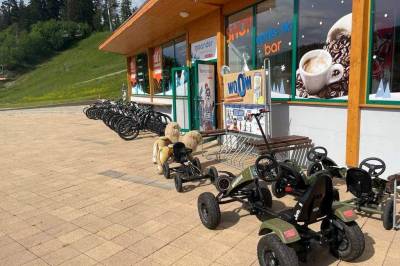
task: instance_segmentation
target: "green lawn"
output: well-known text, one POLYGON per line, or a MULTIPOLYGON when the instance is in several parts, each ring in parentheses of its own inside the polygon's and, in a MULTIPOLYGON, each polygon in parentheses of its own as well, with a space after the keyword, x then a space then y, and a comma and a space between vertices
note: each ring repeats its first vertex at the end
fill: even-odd
POLYGON ((98 45, 108 37, 109 33, 94 33, 88 38, 78 43, 73 47, 53 57, 48 61, 38 66, 33 70, 18 77, 18 79, 0 87, 0 108, 9 107, 17 107, 36 106, 63 103, 70 103, 100 98, 119 98, 122 84, 126 82, 126 72, 108 76, 101 77, 126 69, 126 62, 123 56, 103 52, 98 50, 98 45))

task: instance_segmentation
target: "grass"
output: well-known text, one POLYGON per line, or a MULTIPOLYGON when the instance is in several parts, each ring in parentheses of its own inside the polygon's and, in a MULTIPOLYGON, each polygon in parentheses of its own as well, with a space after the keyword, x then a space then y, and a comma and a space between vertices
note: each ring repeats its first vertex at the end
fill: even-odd
POLYGON ((34 69, 20 76, 15 80, 0 87, 0 108, 38 106, 65 103, 72 103, 100 98, 119 98, 122 84, 126 82, 126 72, 122 72, 114 75, 108 75, 125 69, 126 65, 124 57, 117 55, 103 52, 98 50, 98 46, 110 33, 94 33, 88 38, 81 41, 69 49, 56 55, 46 62, 38 66, 34 69))

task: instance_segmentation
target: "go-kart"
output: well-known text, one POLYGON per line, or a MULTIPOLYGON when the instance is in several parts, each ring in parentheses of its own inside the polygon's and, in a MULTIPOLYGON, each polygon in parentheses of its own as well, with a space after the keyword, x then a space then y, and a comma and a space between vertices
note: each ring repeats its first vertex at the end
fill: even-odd
POLYGON ((163 164, 163 174, 166 178, 170 178, 173 174, 175 186, 177 192, 183 192, 183 184, 189 182, 201 181, 209 178, 212 184, 218 176, 218 172, 216 168, 212 166, 206 169, 205 173, 203 173, 201 164, 199 159, 191 156, 192 150, 185 147, 185 144, 181 142, 178 142, 172 145, 172 156, 171 161, 180 165, 175 167, 170 167, 169 163, 168 161, 163 164))
MULTIPOLYGON (((215 229, 219 224, 221 219, 220 204, 226 204, 236 201, 241 202, 250 213, 256 215, 258 219, 263 220, 270 211, 272 204, 272 196, 267 184, 267 177, 278 170, 278 165, 273 156, 268 154, 260 156, 256 159, 255 164, 244 169, 238 177, 229 172, 224 171, 220 171, 220 175, 215 179, 215 186, 219 192, 217 196, 209 192, 201 193, 198 199, 198 210, 201 221, 206 228, 215 229)), ((260 112, 255 114, 250 114, 256 119, 257 123, 267 145, 268 143, 261 125, 259 119, 262 114, 267 112, 261 109, 260 112)))
POLYGON ((239 176, 235 176, 231 173, 227 172, 221 172, 222 174, 217 177, 215 184, 219 192, 217 196, 209 192, 201 193, 198 199, 198 211, 201 221, 206 228, 215 229, 220 223, 221 217, 220 204, 225 204, 237 201, 243 203, 244 207, 252 214, 256 215, 259 220, 264 220, 267 214, 271 212, 272 200, 272 196, 267 186, 267 182, 260 178, 265 177, 267 172, 272 171, 277 168, 276 161, 269 155, 264 155, 257 158, 255 165, 246 168, 239 176))
POLYGON ((390 193, 397 193, 397 188, 393 190, 387 190, 388 181, 380 177, 382 176, 386 168, 385 162, 378 158, 372 157, 364 160, 360 163, 359 167, 348 169, 345 177, 346 179, 347 190, 355 196, 353 199, 340 202, 340 204, 352 207, 361 212, 376 214, 380 215, 385 229, 388 230, 392 229, 394 224, 393 222, 396 214, 393 212, 395 203, 390 193))
POLYGON ((364 250, 365 244, 364 236, 359 226, 355 221, 357 216, 351 207, 333 204, 333 189, 331 176, 325 172, 318 172, 313 183, 308 187, 303 195, 299 198, 295 207, 276 213, 272 213, 272 217, 264 221, 260 227, 259 234, 264 236, 258 241, 257 252, 260 265, 288 265, 292 266, 299 265, 299 260, 306 261, 313 242, 328 246, 332 254, 342 260, 347 261, 351 261, 356 259, 361 256, 364 250), (321 221, 320 232, 312 231, 308 226, 321 221))
MULTIPOLYGON (((308 168, 306 174, 303 170, 296 162, 289 160, 284 161, 279 163, 279 170, 271 187, 272 192, 275 197, 280 198, 288 194, 298 197, 302 196, 310 185, 314 183, 317 176, 316 174, 322 171, 331 176, 332 177, 341 177, 343 172, 347 169, 339 168, 335 162, 327 156, 327 150, 323 147, 312 147, 307 153, 306 157, 311 163, 308 168)), ((339 201, 339 191, 335 189, 333 190, 334 196, 334 200, 339 201)))
MULTIPOLYGON (((361 212, 376 214, 380 214, 385 229, 389 230, 393 228, 393 215, 394 201, 390 196, 393 190, 389 191, 386 189, 388 181, 379 177, 384 173, 386 166, 383 160, 373 157, 363 160, 358 167, 350 168, 339 167, 334 161, 327 156, 327 150, 323 147, 314 147, 307 153, 307 158, 311 163, 307 170, 307 176, 302 172, 300 168, 296 168, 296 165, 290 162, 280 163, 280 171, 275 181, 272 185, 272 192, 277 198, 290 194, 297 196, 303 195, 310 184, 314 182, 316 174, 324 171, 332 177, 342 178, 346 180, 347 190, 355 196, 355 198, 340 202, 340 204, 349 206, 361 212)), ((339 201, 339 192, 334 188, 334 200, 339 201)))

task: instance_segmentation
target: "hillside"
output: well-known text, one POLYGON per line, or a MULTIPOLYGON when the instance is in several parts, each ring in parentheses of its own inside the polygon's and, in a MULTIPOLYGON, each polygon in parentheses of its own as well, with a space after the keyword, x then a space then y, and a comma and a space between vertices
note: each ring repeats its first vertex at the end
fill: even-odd
POLYGON ((103 52, 98 50, 98 45, 110 34, 102 32, 93 34, 88 38, 81 41, 69 49, 60 53, 44 63, 38 66, 33 70, 20 76, 15 80, 4 85, 0 85, 0 108, 8 107, 35 106, 62 103, 68 103, 100 98, 118 98, 122 84, 126 83, 125 60, 122 56, 103 52))

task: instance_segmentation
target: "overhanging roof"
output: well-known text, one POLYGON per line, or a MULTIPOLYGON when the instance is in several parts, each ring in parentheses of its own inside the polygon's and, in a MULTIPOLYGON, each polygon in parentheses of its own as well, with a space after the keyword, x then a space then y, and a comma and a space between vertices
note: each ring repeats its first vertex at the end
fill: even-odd
POLYGON ((168 34, 174 32, 178 29, 182 29, 184 25, 209 13, 216 10, 229 0, 148 0, 137 12, 122 25, 103 43, 99 47, 100 50, 112 52, 127 55, 131 54, 148 45, 168 34), (178 14, 182 11, 189 12, 189 17, 183 18, 178 14))

